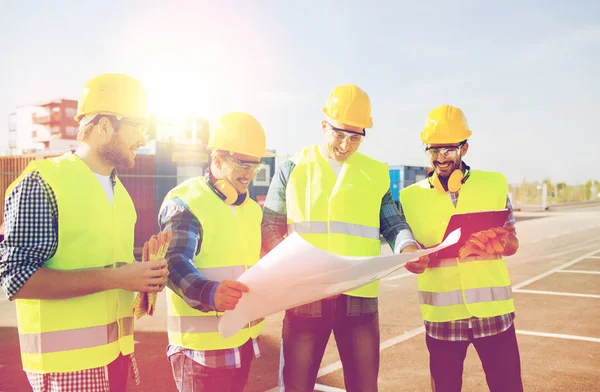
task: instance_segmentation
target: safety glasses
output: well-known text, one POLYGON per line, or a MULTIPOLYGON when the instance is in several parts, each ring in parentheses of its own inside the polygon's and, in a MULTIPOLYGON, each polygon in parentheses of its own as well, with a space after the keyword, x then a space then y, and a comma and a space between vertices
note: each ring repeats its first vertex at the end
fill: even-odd
POLYGON ((455 157, 459 154, 461 146, 465 143, 461 143, 458 145, 439 146, 431 147, 427 147, 424 151, 432 157, 436 157, 441 155, 449 157, 455 157))
POLYGON ((223 158, 233 163, 236 167, 239 170, 256 174, 265 164, 265 162, 242 161, 230 155, 222 155, 223 158))
POLYGON ((137 134, 142 137, 147 138, 149 125, 147 121, 140 120, 131 118, 127 118, 111 115, 98 114, 89 122, 96 125, 102 117, 108 118, 111 124, 116 131, 120 131, 121 125, 126 125, 134 129, 137 134))
POLYGON ((365 130, 363 129, 362 133, 350 130, 334 127, 331 123, 327 123, 330 129, 332 134, 337 141, 341 142, 345 139, 352 143, 358 143, 362 141, 365 135, 365 130))

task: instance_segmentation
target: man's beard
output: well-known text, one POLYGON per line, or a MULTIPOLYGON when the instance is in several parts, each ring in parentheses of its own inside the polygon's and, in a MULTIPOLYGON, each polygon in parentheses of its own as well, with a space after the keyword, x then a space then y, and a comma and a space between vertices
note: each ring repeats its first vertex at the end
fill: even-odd
POLYGON ((129 155, 129 149, 124 155, 122 144, 119 139, 120 139, 117 135, 113 135, 109 143, 103 146, 100 150, 100 155, 103 160, 113 166, 117 168, 130 168, 134 166, 134 162, 130 160, 129 155))

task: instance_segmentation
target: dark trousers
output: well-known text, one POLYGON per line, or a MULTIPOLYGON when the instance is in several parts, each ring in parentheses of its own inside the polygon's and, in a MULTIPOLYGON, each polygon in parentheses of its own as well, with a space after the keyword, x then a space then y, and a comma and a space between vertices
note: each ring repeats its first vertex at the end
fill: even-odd
POLYGON ((171 364, 174 378, 177 388, 179 392, 242 392, 247 384, 251 363, 254 358, 254 353, 252 340, 249 341, 240 347, 241 363, 241 368, 212 368, 206 367, 198 363, 183 353, 178 353, 170 356, 169 360, 171 364))
POLYGON ((329 337, 333 331, 342 364, 346 391, 351 392, 377 392, 377 382, 379 367, 380 353, 379 349, 380 339, 378 317, 378 313, 356 316, 346 316, 346 300, 343 295, 333 300, 324 300, 323 316, 317 318, 303 317, 295 315, 290 311, 286 312, 283 323, 279 386, 280 391, 291 392, 313 392, 317 375, 329 337))
POLYGON ((130 367, 130 356, 124 356, 120 353, 119 356, 112 362, 107 365, 108 371, 110 392, 125 392, 127 388, 127 383, 130 367))
MULTIPOLYGON (((471 340, 480 358, 486 377, 487 383, 491 392, 519 392, 523 391, 521 375, 520 357, 515 333, 514 324, 507 330, 497 335, 471 340)), ((461 392, 462 383, 463 365, 470 342, 466 341, 447 341, 435 339, 427 335, 426 341, 430 356, 430 369, 433 392, 461 392)))

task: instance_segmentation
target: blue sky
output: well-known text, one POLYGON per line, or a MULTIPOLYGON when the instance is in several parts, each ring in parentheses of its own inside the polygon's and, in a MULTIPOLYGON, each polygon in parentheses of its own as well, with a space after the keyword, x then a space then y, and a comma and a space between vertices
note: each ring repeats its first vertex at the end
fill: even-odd
POLYGON ((321 141, 321 108, 333 86, 354 82, 370 94, 373 107, 374 126, 360 150, 390 164, 425 165, 427 161, 418 136, 429 110, 446 102, 464 109, 473 132, 466 161, 474 168, 502 171, 512 183, 546 178, 576 184, 600 177, 597 172, 600 157, 584 145, 600 146, 600 128, 596 113, 600 102, 600 1, 430 1, 426 2, 388 1, 325 1, 79 1, 69 0, 46 2, 23 0, 0 2, 0 51, 2 58, 0 77, 0 146, 6 138, 7 116, 16 106, 61 97, 76 99, 83 84, 98 73, 125 72, 138 77, 148 88, 154 109, 213 117, 225 111, 244 110, 256 116, 266 129, 269 146, 281 153, 292 153, 306 145, 321 141))

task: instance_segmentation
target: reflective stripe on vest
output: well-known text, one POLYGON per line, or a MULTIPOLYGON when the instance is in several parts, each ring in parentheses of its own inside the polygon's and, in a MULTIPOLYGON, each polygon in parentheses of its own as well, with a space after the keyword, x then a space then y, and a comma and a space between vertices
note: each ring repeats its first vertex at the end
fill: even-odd
MULTIPOLYGON (((169 331, 180 333, 209 333, 218 332, 218 326, 220 318, 213 316, 168 316, 167 322, 169 331)), ((251 321, 248 326, 252 327, 255 326, 264 321, 264 317, 260 319, 251 321)))
POLYGON ((477 256, 471 256, 458 261, 458 258, 445 258, 437 261, 435 265, 429 265, 428 268, 431 269, 435 268, 454 267, 459 263, 464 263, 476 261, 489 260, 496 260, 501 258, 497 256, 489 256, 485 257, 477 256))
POLYGON ((22 353, 41 354, 82 349, 105 345, 115 342, 121 337, 133 335, 133 317, 127 317, 106 325, 95 326, 76 329, 36 333, 22 334, 19 335, 22 353), (121 334, 119 334, 119 325, 121 325, 121 334))
MULTIPOLYGON (((482 302, 508 300, 512 298, 512 286, 507 286, 505 287, 477 288, 465 290, 464 293, 465 299, 467 304, 472 304, 482 302)), ((460 304, 464 303, 462 294, 462 290, 455 290, 447 292, 431 292, 419 291, 420 303, 433 306, 447 306, 460 304)))
POLYGON ((295 231, 299 234, 306 234, 310 233, 315 234, 326 234, 330 233, 343 234, 371 239, 380 240, 380 231, 379 227, 374 227, 337 221, 331 221, 329 224, 329 231, 328 229, 327 222, 297 222, 288 224, 288 235, 295 231))

